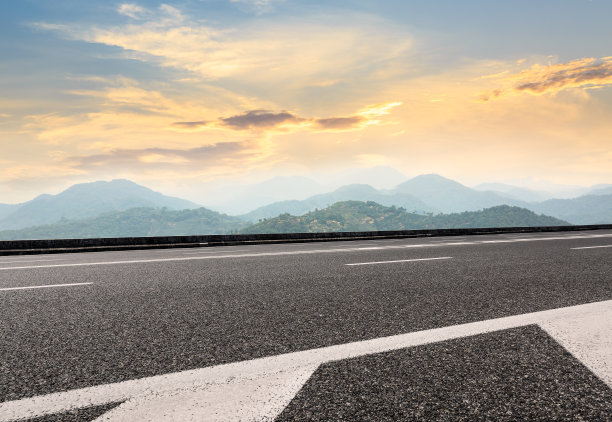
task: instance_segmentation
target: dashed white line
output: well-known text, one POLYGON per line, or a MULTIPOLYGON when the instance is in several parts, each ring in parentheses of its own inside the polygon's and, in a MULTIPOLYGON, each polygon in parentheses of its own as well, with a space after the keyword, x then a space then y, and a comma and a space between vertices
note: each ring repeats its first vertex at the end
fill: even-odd
POLYGON ((456 246, 507 243, 559 240, 566 240, 600 238, 607 238, 612 237, 612 234, 593 235, 557 236, 549 237, 537 237, 524 239, 492 240, 466 241, 462 242, 432 243, 362 247, 354 247, 331 249, 318 249, 253 253, 221 255, 196 256, 132 260, 89 262, 29 266, 0 267, 0 271, 47 268, 91 266, 129 264, 182 261, 216 259, 231 259, 255 257, 284 256, 307 254, 318 254, 382 250, 395 249, 406 249, 433 248, 445 246, 456 246))
POLYGON ((612 245, 601 245, 599 246, 593 246, 581 247, 571 248, 571 250, 576 250, 589 249, 606 248, 611 248, 612 246, 612 245))
POLYGON ((59 287, 69 287, 73 286, 90 285, 94 283, 88 282, 86 283, 80 283, 60 284, 46 285, 32 286, 16 287, 4 288, 0 288, 0 292, 1 291, 24 290, 33 289, 52 288, 59 287))
POLYGON ((443 260, 452 259, 452 257, 434 257, 430 258, 408 259, 400 260, 380 261, 370 262, 354 263, 344 264, 347 266, 360 266, 364 265, 385 264, 393 263, 410 262, 426 261, 439 260, 443 260))
POLYGON ((208 251, 188 252, 184 252, 181 254, 185 255, 189 255, 208 254, 220 253, 237 252, 242 252, 247 250, 245 249, 236 249, 238 250, 234 250, 228 251, 229 250, 208 251))

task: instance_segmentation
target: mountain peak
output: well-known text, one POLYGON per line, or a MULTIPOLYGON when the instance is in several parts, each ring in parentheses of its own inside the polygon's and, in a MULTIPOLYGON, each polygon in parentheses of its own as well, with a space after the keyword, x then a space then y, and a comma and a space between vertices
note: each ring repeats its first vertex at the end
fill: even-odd
POLYGON ((63 218, 82 218, 93 217, 106 212, 119 211, 140 207, 159 208, 165 207, 173 210, 199 208, 198 204, 178 198, 167 196, 126 179, 117 179, 110 181, 98 181, 76 184, 56 195, 40 195, 34 200, 23 203, 0 221, 0 229, 16 229, 31 226, 53 223, 63 218))

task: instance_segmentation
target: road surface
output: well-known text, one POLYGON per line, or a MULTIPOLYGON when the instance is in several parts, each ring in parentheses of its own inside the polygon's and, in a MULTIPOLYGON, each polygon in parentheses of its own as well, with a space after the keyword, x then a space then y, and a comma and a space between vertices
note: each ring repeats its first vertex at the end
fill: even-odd
POLYGON ((0 421, 111 420, 429 420, 524 419, 611 420, 612 404, 612 231, 591 231, 288 244, 0 257, 0 421))

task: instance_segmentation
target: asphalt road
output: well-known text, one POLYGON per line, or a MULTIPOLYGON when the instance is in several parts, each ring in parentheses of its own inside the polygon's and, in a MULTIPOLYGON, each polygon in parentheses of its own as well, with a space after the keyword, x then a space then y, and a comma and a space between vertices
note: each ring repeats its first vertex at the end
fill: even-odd
MULTIPOLYGON (((318 243, 0 257, 0 404, 42 395, 377 338, 571 306, 612 300, 612 231, 595 231, 318 243)), ((532 419, 605 420, 612 416, 612 393, 609 387, 536 326, 498 335, 456 340, 320 366, 278 420, 339 419, 383 420, 406 419, 509 419, 532 415, 532 419), (512 400, 500 392, 524 379, 530 380, 512 400), (514 367, 508 378, 492 380, 498 368, 514 367), (420 390, 408 395, 407 378, 420 390), (449 354, 464 358, 446 366, 449 354), (519 361, 507 366, 513 350, 519 361), (460 368, 471 367, 468 381, 460 368), (500 349, 493 356, 482 351, 500 349), (418 366, 406 367, 407 362, 420 362, 418 366), (358 406, 347 405, 351 396, 358 406)), ((33 420, 91 420, 117 405, 112 404, 33 420)))

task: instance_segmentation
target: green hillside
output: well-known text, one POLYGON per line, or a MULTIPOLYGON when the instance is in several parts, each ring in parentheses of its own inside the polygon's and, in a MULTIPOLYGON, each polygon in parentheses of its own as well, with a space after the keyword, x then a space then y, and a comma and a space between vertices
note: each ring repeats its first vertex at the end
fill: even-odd
POLYGON ((538 215, 528 210, 516 207, 498 206, 479 211, 467 212, 453 214, 423 215, 406 212, 403 208, 387 207, 373 202, 343 201, 321 210, 316 210, 301 216, 282 214, 277 217, 263 220, 251 226, 238 218, 219 213, 203 208, 190 210, 174 211, 166 209, 136 208, 125 211, 107 213, 96 217, 79 220, 63 220, 54 224, 32 227, 24 229, 0 231, 0 240, 31 239, 76 238, 151 236, 244 233, 330 232, 335 231, 370 231, 453 228, 568 225, 568 223, 552 217, 538 215))
POLYGON ((78 220, 63 220, 58 223, 32 227, 24 229, 0 231, 0 240, 29 239, 80 238, 151 236, 214 234, 225 234, 236 231, 246 224, 238 218, 215 212, 204 208, 176 211, 166 209, 140 208, 134 208, 126 211, 106 213, 96 217, 78 220))
POLYGON ((539 215, 525 209, 503 205, 490 208, 480 211, 475 211, 451 214, 423 215, 408 213, 402 208, 383 206, 374 202, 345 201, 337 203, 325 209, 313 211, 301 216, 293 216, 289 214, 283 214, 277 217, 264 220, 240 231, 244 233, 320 232, 345 231, 373 231, 398 230, 452 228, 535 226, 567 225, 570 223, 551 217, 539 215))

